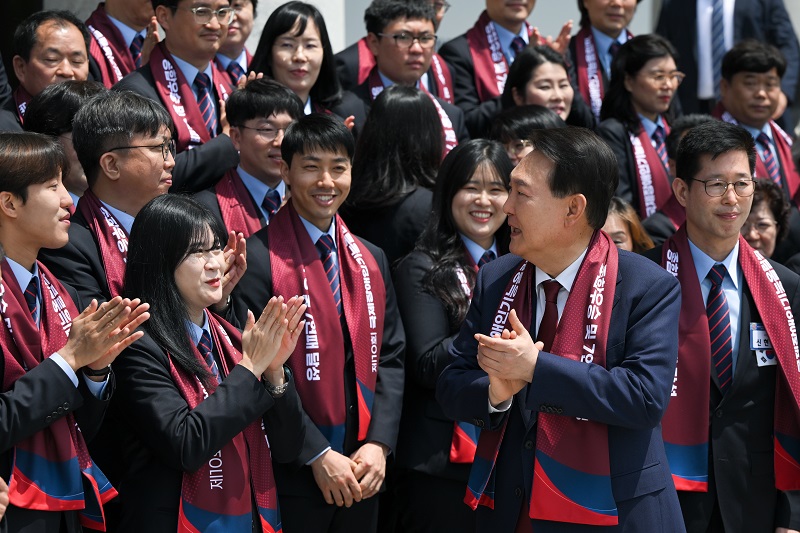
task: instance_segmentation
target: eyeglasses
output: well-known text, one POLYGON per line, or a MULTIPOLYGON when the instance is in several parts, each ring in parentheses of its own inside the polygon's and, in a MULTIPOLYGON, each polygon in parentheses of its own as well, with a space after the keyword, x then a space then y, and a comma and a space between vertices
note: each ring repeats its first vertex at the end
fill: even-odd
POLYGON ((269 142, 274 141, 277 137, 279 132, 283 132, 285 135, 285 128, 261 128, 251 127, 243 125, 238 125, 234 127, 237 127, 257 132, 255 133, 264 140, 269 142))
POLYGON ((746 223, 742 226, 741 233, 746 236, 750 233, 752 229, 755 229, 758 234, 765 234, 773 228, 777 226, 777 222, 773 221, 762 220, 756 223, 744 222, 746 223))
POLYGON ((654 84, 661 86, 668 80, 677 87, 681 85, 686 76, 683 72, 676 71, 667 74, 663 72, 647 73, 646 78, 654 84))
POLYGON ((434 8, 434 11, 438 14, 442 14, 446 13, 451 6, 448 2, 444 1, 435 1, 431 4, 434 8))
POLYGON ((517 157, 527 148, 531 147, 532 143, 527 140, 519 140, 511 142, 504 144, 507 154, 511 157, 517 157))
POLYGON ((184 9, 191 12, 197 25, 205 25, 210 23, 215 16, 221 25, 228 25, 232 22, 236 12, 235 8, 230 7, 226 7, 216 10, 206 7, 196 7, 192 8, 175 8, 178 9, 184 9))
POLYGON ((176 153, 176 144, 174 139, 169 139, 158 145, 148 145, 128 146, 124 146, 112 148, 108 149, 108 152, 125 149, 146 148, 152 149, 159 148, 161 149, 162 155, 165 161, 167 160, 169 155, 171 154, 174 160, 176 153))
POLYGON ((754 191, 754 180, 739 180, 732 183, 717 179, 709 180, 700 180, 692 178, 687 179, 703 183, 707 195, 713 197, 720 197, 725 195, 729 187, 733 186, 736 195, 740 197, 748 197, 753 195, 754 191))
POLYGON ((429 49, 433 47, 437 39, 437 35, 429 34, 416 35, 405 32, 401 32, 394 34, 377 33, 381 37, 389 37, 393 38, 397 47, 404 49, 410 48, 416 40, 423 49, 429 49))

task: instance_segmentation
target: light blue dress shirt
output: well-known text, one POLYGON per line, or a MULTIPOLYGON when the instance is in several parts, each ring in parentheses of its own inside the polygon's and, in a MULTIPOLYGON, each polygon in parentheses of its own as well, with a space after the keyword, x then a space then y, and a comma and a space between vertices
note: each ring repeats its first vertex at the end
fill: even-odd
POLYGON ((513 63, 516 55, 511 46, 512 41, 517 37, 521 37, 527 46, 530 43, 527 31, 527 25, 523 24, 519 33, 515 34, 493 21, 492 23, 496 30, 502 51, 509 65, 513 63))
POLYGON ((237 171, 245 187, 248 191, 258 207, 265 221, 269 221, 269 215, 264 209, 262 205, 268 193, 275 190, 279 193, 281 199, 283 199, 285 194, 285 183, 281 180, 275 189, 273 189, 258 179, 243 170, 241 166, 237 166, 237 171))
POLYGON ((628 40, 628 32, 625 28, 615 40, 592 26, 591 29, 597 51, 597 55, 605 72, 607 79, 610 79, 611 75, 610 69, 613 59, 609 50, 613 42, 617 42, 621 45, 626 43, 628 40))
POLYGON ((463 243, 474 262, 477 266, 483 254, 487 251, 492 251, 495 255, 495 257, 499 257, 496 244, 496 238, 493 242, 489 249, 487 250, 461 233, 459 233, 463 243))
POLYGON ((134 39, 138 35, 142 35, 145 39, 147 35, 147 28, 145 28, 139 32, 131 28, 120 21, 109 15, 107 15, 109 19, 120 32, 122 36, 125 44, 129 49, 134 39))

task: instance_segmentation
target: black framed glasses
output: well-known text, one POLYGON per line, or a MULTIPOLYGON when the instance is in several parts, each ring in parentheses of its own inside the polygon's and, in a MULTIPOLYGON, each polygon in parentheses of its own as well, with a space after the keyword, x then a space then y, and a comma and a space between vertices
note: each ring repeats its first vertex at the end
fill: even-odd
POLYGON ((127 149, 146 148, 151 149, 160 148, 165 162, 170 154, 171 154, 174 160, 176 153, 176 144, 174 139, 169 139, 160 144, 154 145, 121 146, 108 149, 108 152, 119 150, 127 149))
POLYGON ((285 132, 285 128, 279 128, 265 127, 261 128, 242 125, 236 125, 235 127, 241 128, 253 131, 264 140, 270 142, 275 140, 280 132, 285 132))
POLYGON ((433 34, 427 34, 416 35, 406 32, 399 32, 401 33, 392 34, 378 33, 378 36, 383 37, 389 37, 393 39, 397 47, 404 49, 410 48, 416 40, 423 49, 430 49, 436 44, 437 36, 433 34))
POLYGON ((195 7, 193 8, 175 8, 178 9, 183 9, 189 11, 193 14, 196 24, 201 25, 205 25, 210 23, 215 16, 221 25, 227 25, 231 23, 236 13, 236 9, 231 7, 226 7, 216 10, 206 7, 195 7))
POLYGON ((742 197, 748 197, 753 195, 754 191, 754 180, 748 179, 738 180, 734 182, 729 182, 719 179, 705 180, 701 180, 693 178, 689 178, 689 180, 699 182, 704 184, 705 191, 708 196, 715 197, 719 197, 723 196, 727 193, 728 188, 732 186, 737 196, 742 197))

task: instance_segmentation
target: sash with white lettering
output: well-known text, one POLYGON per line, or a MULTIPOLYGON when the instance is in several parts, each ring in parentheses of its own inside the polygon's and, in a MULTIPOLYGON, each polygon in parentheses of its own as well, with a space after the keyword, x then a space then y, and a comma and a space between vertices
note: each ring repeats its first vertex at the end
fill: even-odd
MULTIPOLYGON (((458 145, 456 134, 451 120, 442 106, 435 96, 428 91, 424 84, 418 82, 418 88, 424 93, 429 96, 435 107, 439 116, 442 128, 444 143, 443 157, 458 145)), ((369 90, 371 101, 374 101, 377 97, 384 89, 384 85, 376 66, 369 75, 369 90)))
MULTIPOLYGON (((474 80, 480 102, 486 101, 501 95, 504 91, 509 65, 505 58, 497 32, 487 12, 483 11, 477 22, 466 34, 468 45, 474 68, 474 80)), ((530 37, 533 33, 533 28, 525 21, 525 26, 530 37)))
POLYGON ((222 179, 215 185, 215 192, 224 224, 228 231, 242 232, 246 238, 265 226, 260 210, 255 204, 236 169, 229 170, 222 179))
MULTIPOLYGON (((71 412, 40 431, 14 445, 13 462, 9 484, 9 498, 12 505, 25 509, 56 512, 77 510, 83 527, 105 531, 103 505, 118 494, 97 466, 93 464, 74 416, 71 412)), ((41 263, 37 262, 41 287, 42 303, 38 330, 30 312, 23 293, 10 266, 5 259, 2 263, 3 280, 0 284, 1 306, 3 324, 0 328, 0 343, 4 360, 3 391, 10 391, 19 378, 66 345, 73 317, 79 314, 66 290, 41 263)))
MULTIPOLYGON (((282 529, 272 465, 272 460, 266 433, 262 420, 258 418, 216 453, 196 472, 184 472, 182 478, 178 531, 182 533, 195 533, 205 531, 252 531, 252 496, 255 496, 261 528, 266 533, 279 533, 282 529)), ((226 376, 241 359, 241 335, 238 330, 218 316, 207 312, 208 324, 221 366, 222 373, 226 376)), ((208 392, 197 377, 176 365, 168 353, 171 375, 179 391, 191 409, 197 408, 209 394, 213 394, 218 384, 216 378, 212 376, 212 388, 208 392)), ((195 346, 193 352, 198 361, 208 368, 204 359, 195 346)))
MULTIPOLYGON (((345 362, 343 329, 319 253, 290 201, 271 220, 268 228, 273 294, 286 298, 303 293, 306 306, 305 330, 288 362, 305 410, 335 450, 341 453, 344 446, 346 406, 343 374, 345 362)), ((341 293, 344 316, 351 339, 355 367, 358 410, 358 442, 366 439, 371 419, 384 326, 386 298, 383 276, 374 257, 349 231, 337 214, 335 219, 341 293)))
POLYGON ((137 68, 129 48, 125 43, 124 38, 119 30, 108 17, 105 10, 104 3, 100 3, 86 22, 92 38, 90 42, 89 53, 95 60, 101 72, 102 82, 109 89, 117 82, 137 68))
MULTIPOLYGON (((658 155, 644 127, 640 125, 640 130, 638 135, 629 132, 629 138, 634 159, 637 179, 637 187, 639 203, 639 215, 641 219, 645 219, 664 206, 673 194, 667 169, 658 155)), ((662 119, 666 136, 671 131, 663 116, 662 119)))
MULTIPOLYGON (((585 101, 589 103, 594 116, 599 120, 605 89, 602 74, 602 67, 591 27, 588 25, 581 28, 574 38, 576 43, 576 55, 575 59, 578 85, 579 90, 585 101)), ((629 39, 634 37, 629 31, 625 30, 629 39)))
POLYGON ((33 97, 20 85, 15 89, 13 93, 13 97, 15 102, 15 107, 17 111, 17 116, 21 124, 25 123, 24 122, 24 116, 26 112, 28 104, 33 97))
POLYGON ((90 230, 98 244, 109 290, 112 298, 121 294, 126 266, 128 246, 128 234, 116 218, 98 199, 91 189, 87 189, 79 201, 77 208, 88 224, 90 230))
MULTIPOLYGON (((202 144, 210 140, 210 136, 203 120, 197 100, 192 89, 193 80, 187 82, 183 74, 174 62, 163 41, 156 45, 151 53, 149 64, 154 81, 156 90, 163 104, 171 116, 177 133, 177 152, 184 151, 192 146, 202 144)), ((212 83, 216 90, 217 97, 225 101, 232 90, 227 73, 219 71, 214 62, 210 62, 213 76, 212 83)))
MULTIPOLYGON (((697 406, 709 406, 711 371, 711 353, 708 322, 700 285, 694 265, 684 225, 664 243, 662 250, 662 266, 680 281, 682 296, 679 326, 679 344, 678 359, 671 399, 662 422, 665 447, 676 490, 703 492, 708 491, 708 413, 697 406)), ((800 364, 795 323, 789 301, 782 284, 771 265, 740 236, 739 243, 739 265, 777 356, 780 371, 776 386, 774 448, 776 488, 780 490, 796 490, 800 488, 800 414, 797 409, 800 396, 800 364)))
MULTIPOLYGON (((234 79, 233 75, 229 73, 219 58, 215 56, 214 62, 219 72, 226 74, 233 88, 237 86, 239 79, 234 79)), ((249 51, 245 50, 246 60, 248 68, 252 63, 253 56, 249 51)), ((245 69, 245 74, 247 74, 247 69, 245 69)))
MULTIPOLYGON (((611 527, 618 524, 618 514, 611 486, 607 426, 598 422, 538 412, 535 458, 529 517, 533 519, 611 527)), ((618 269, 618 254, 615 246, 604 232, 596 231, 591 241, 558 324, 551 353, 577 361, 605 366, 605 355, 618 269)), ((507 423, 509 417, 497 431, 482 430, 464 501, 475 510, 479 504, 494 508, 495 464, 507 423)), ((524 260, 509 282, 494 319, 491 334, 498 333, 505 329, 509 311, 515 308, 523 324, 533 324, 533 303, 532 293, 535 289, 535 267, 524 260)))

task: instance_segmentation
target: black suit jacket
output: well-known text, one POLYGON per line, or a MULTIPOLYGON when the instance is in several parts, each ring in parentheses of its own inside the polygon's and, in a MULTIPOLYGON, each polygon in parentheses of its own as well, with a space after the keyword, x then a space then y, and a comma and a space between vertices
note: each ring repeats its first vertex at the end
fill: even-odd
MULTIPOLYGON (((214 185, 228 170, 237 166, 239 162, 239 155, 228 135, 221 134, 206 143, 180 153, 175 158, 175 166, 172 172, 173 178, 173 185, 170 192, 197 192, 214 185)), ((129 90, 146 97, 162 105, 161 101, 155 87, 155 83, 149 65, 145 65, 127 76, 113 86, 112 90, 129 90)))
POLYGON ((5 107, 8 102, 12 100, 12 93, 11 89, 5 69, 4 62, 3 64, 2 56, 0 56, 0 108, 5 107))
POLYGON ((348 90, 343 90, 341 101, 336 105, 331 107, 329 111, 343 120, 348 118, 349 116, 353 116, 355 120, 353 129, 351 131, 356 139, 361 131, 362 131, 368 114, 369 108, 365 105, 361 99, 348 90))
MULTIPOLYGON (((405 338, 403 327, 397 309, 395 293, 391 280, 389 265, 384 253, 369 242, 356 238, 375 258, 383 276, 386 292, 386 303, 383 341, 379 358, 379 369, 370 425, 366 441, 357 441, 358 425, 357 416, 355 370, 349 332, 345 330, 345 366, 344 379, 347 410, 344 445, 344 454, 349 455, 366 442, 375 441, 394 449, 396 444, 402 404, 405 338)), ((258 316, 273 293, 267 227, 247 238, 248 262, 250 266, 234 291, 234 303, 239 317, 245 317, 248 308, 258 316)), ((316 426, 304 412, 301 421, 305 430, 305 438, 296 461, 290 465, 276 465, 275 470, 279 493, 299 496, 318 493, 319 489, 315 482, 310 467, 304 466, 330 445, 316 426)))
MULTIPOLYGON (((776 527, 788 527, 796 530, 800 525, 800 493, 782 493, 775 489, 773 454, 774 403, 777 366, 758 367, 754 352, 750 348, 749 323, 762 323, 746 281, 743 283, 739 322, 739 346, 732 384, 726 394, 722 395, 714 375, 710 381, 709 430, 710 437, 709 456, 709 488, 707 493, 679 491, 679 497, 688 533, 706 532, 716 503, 719 507, 726 530, 759 533, 773 533, 776 527)), ((800 310, 800 278, 781 265, 770 261, 782 282, 796 317, 800 310)), ((644 254, 660 265, 663 248, 657 247, 644 254)))
POLYGON ((125 473, 119 488, 123 516, 118 531, 176 531, 183 472, 194 472, 249 424, 262 417, 268 434, 272 458, 276 461, 292 461, 298 455, 303 439, 303 429, 300 423, 302 408, 292 380, 286 393, 280 399, 273 399, 259 379, 239 364, 223 380, 219 387, 195 408, 191 410, 172 379, 167 355, 147 333, 123 353, 114 364, 119 380, 119 389, 112 406, 116 418, 125 422, 120 425, 121 448, 118 452, 125 464, 125 473))
POLYGON ((664 243, 670 237, 676 232, 676 228, 670 219, 660 210, 654 213, 641 222, 646 231, 653 241, 654 245, 657 247, 664 243))

